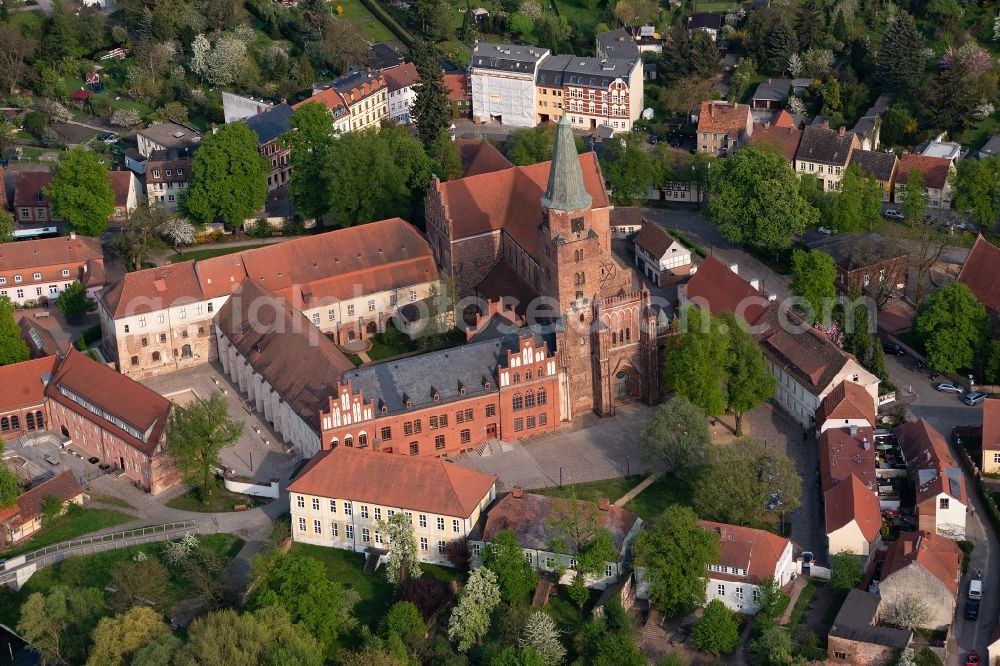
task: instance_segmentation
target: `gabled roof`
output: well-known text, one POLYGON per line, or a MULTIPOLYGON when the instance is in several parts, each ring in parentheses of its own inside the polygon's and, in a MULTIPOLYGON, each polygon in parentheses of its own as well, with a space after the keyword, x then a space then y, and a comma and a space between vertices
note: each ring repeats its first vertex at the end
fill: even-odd
POLYGON ((195 261, 188 261, 139 271, 128 273, 118 282, 101 293, 99 297, 113 319, 147 313, 173 306, 204 300, 205 296, 201 289, 195 269, 195 261))
POLYGON ((11 411, 24 407, 40 405, 44 402, 45 383, 53 374, 59 359, 55 357, 46 357, 2 366, 0 366, 0 413, 11 411))
POLYGON ((753 324, 764 312, 768 304, 766 296, 760 291, 756 289, 713 256, 709 256, 703 262, 696 273, 691 277, 686 286, 687 299, 702 307, 707 305, 712 315, 718 316, 723 311, 733 312, 743 317, 749 324, 753 324))
POLYGON ((710 578, 723 580, 744 581, 760 585, 766 578, 775 576, 778 563, 791 542, 770 532, 763 530, 708 521, 699 521, 699 525, 704 529, 719 534, 719 555, 717 565, 747 570, 747 576, 741 576, 713 571, 709 573, 710 578))
POLYGON ((617 552, 621 555, 625 542, 625 538, 640 519, 631 512, 610 503, 605 511, 598 508, 591 501, 567 499, 516 491, 506 495, 492 506, 487 512, 482 535, 483 541, 491 542, 501 530, 509 529, 516 535, 522 548, 552 551, 552 541, 562 536, 552 523, 555 519, 572 511, 572 503, 577 503, 582 511, 596 510, 598 526, 607 529, 611 535, 617 552))
POLYGON ((896 429, 897 439, 907 464, 916 478, 916 501, 918 505, 930 500, 935 502, 939 494, 947 494, 964 505, 968 505, 964 476, 951 454, 948 444, 942 435, 923 418, 916 421, 904 423, 896 429))
POLYGON ((875 491, 853 474, 824 492, 824 512, 826 523, 826 532, 829 534, 855 521, 869 544, 874 541, 882 526, 882 518, 879 500, 875 491))
POLYGON ((457 139, 457 143, 464 177, 499 171, 513 167, 512 163, 489 141, 472 139, 457 139))
POLYGON ((464 468, 445 460, 376 452, 370 450, 343 446, 318 452, 287 488, 289 492, 368 503, 414 511, 464 518, 468 518, 489 495, 497 477, 464 468))
POLYGON ((308 98, 297 103, 292 106, 293 110, 298 110, 304 105, 310 103, 319 103, 326 107, 336 119, 348 113, 348 107, 346 102, 340 93, 336 90, 332 88, 328 88, 308 98))
POLYGON ((16 504, 5 508, 0 508, 0 522, 4 522, 8 529, 14 529, 37 518, 42 515, 42 503, 48 496, 53 496, 64 502, 80 497, 84 490, 82 486, 72 471, 66 470, 46 480, 18 497, 16 504))
POLYGON ((886 581, 891 576, 903 571, 909 566, 914 565, 922 567, 941 582, 953 595, 957 595, 961 571, 962 551, 952 539, 942 536, 925 532, 910 532, 901 534, 897 540, 889 544, 882 568, 882 582, 886 581))
POLYGON ((135 179, 135 175, 130 170, 113 170, 108 173, 115 197, 115 206, 120 207, 125 207, 128 203, 128 198, 130 193, 135 193, 134 187, 135 179))
POLYGON ((844 380, 833 388, 823 400, 816 414, 816 427, 821 427, 827 422, 833 420, 866 420, 873 428, 876 424, 876 410, 873 398, 862 386, 852 381, 844 380))
POLYGON ((778 78, 776 79, 768 79, 760 83, 754 91, 752 100, 784 101, 787 98, 792 87, 792 80, 785 78, 778 78))
POLYGON ((389 92, 394 92, 413 85, 419 78, 415 65, 412 63, 406 63, 382 70, 382 74, 386 80, 389 92))
POLYGON ((902 650, 908 646, 912 638, 912 632, 878 625, 875 624, 881 599, 878 595, 855 588, 850 590, 829 631, 829 635, 850 641, 889 647, 902 650))
POLYGON ((450 101, 458 101, 467 100, 470 96, 468 80, 468 76, 465 72, 457 73, 443 73, 443 82, 447 89, 447 99, 450 101))
POLYGON ((858 428, 855 435, 851 435, 851 430, 846 428, 834 428, 824 431, 819 437, 819 462, 821 487, 825 492, 838 484, 846 481, 852 477, 859 479, 870 490, 877 490, 875 441, 873 430, 869 428, 858 428))
POLYGON ((290 119, 295 110, 285 102, 248 118, 244 121, 247 125, 258 137, 258 144, 262 145, 284 134, 290 130, 290 119))
POLYGON ((724 18, 719 14, 704 12, 688 15, 686 23, 689 29, 699 28, 712 29, 721 29, 724 18))
POLYGON ((13 200, 13 205, 15 209, 23 207, 50 206, 50 200, 44 189, 50 185, 52 176, 51 171, 18 171, 15 175, 15 188, 13 200))
POLYGON ((745 104, 739 104, 722 101, 702 101, 700 107, 697 132, 725 133, 731 131, 746 130, 751 115, 750 106, 745 104))
POLYGON ((891 181, 898 161, 894 153, 876 151, 856 150, 852 153, 850 164, 856 164, 864 176, 871 177, 883 182, 891 181))
POLYGON ((641 228, 634 240, 635 245, 643 248, 653 256, 660 258, 664 257, 668 252, 669 248, 677 241, 659 225, 653 222, 643 220, 641 228))
POLYGON ((944 189, 947 183, 949 174, 953 164, 948 158, 926 156, 913 153, 907 153, 901 158, 897 174, 896 183, 905 186, 911 172, 918 169, 922 175, 924 186, 929 188, 944 189))
POLYGON ((802 132, 796 125, 792 124, 786 127, 771 125, 755 125, 750 141, 750 145, 770 144, 778 147, 783 155, 789 162, 793 162, 801 139, 802 132))
POLYGON ((984 451, 1000 451, 1000 399, 992 398, 985 398, 983 406, 982 447, 984 451))
POLYGON ((807 126, 803 132, 795 159, 801 161, 807 161, 835 165, 846 166, 852 150, 858 143, 858 139, 855 133, 835 130, 820 126, 807 126))
POLYGON ((996 312, 1000 312, 1000 262, 1000 247, 994 246, 980 234, 973 247, 966 258, 958 277, 958 281, 966 285, 980 302, 990 310, 996 312))
POLYGON ((70 267, 75 280, 78 267, 92 260, 104 260, 100 239, 77 235, 31 240, 0 244, 0 272, 5 273, 19 269, 28 270, 49 266, 70 267))

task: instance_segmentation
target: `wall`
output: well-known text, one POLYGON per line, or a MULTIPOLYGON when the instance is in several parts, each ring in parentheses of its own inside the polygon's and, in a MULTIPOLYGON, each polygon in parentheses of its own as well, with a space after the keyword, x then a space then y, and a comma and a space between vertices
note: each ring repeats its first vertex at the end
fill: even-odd
POLYGON ((43 410, 44 402, 33 405, 26 405, 20 408, 0 413, 0 438, 7 440, 14 439, 27 432, 44 429, 46 418, 43 410), (15 417, 17 427, 15 427, 15 417))
MULTIPOLYGON (((57 282, 45 281, 26 281, 19 283, 14 283, 12 279, 8 279, 7 284, 0 286, 0 297, 6 296, 16 305, 23 305, 29 301, 36 302, 41 298, 46 298, 53 301, 67 288, 75 281, 71 277, 57 282)), ((30 278, 32 274, 29 269, 24 276, 30 278)), ((94 290, 88 290, 89 295, 94 296, 94 290)))
POLYGON ((886 666, 894 662, 894 648, 885 646, 847 639, 831 635, 828 638, 828 663, 849 664, 853 666, 886 666))
POLYGON ((851 552, 857 555, 866 556, 870 555, 870 544, 864 536, 856 521, 853 520, 837 530, 827 533, 828 543, 828 551, 832 553, 837 553, 846 550, 851 552))
POLYGON ((503 125, 519 127, 534 127, 535 103, 535 90, 534 73, 528 75, 475 68, 469 69, 472 88, 472 96, 473 117, 476 122, 487 122, 496 117, 500 117, 503 125))
POLYGON ((955 614, 956 598, 940 580, 918 565, 912 564, 895 572, 880 582, 879 589, 883 604, 890 605, 907 595, 915 595, 921 597, 927 604, 930 611, 930 620, 922 627, 934 630, 942 630, 950 626, 955 614))
POLYGON ((227 490, 238 493, 261 497, 267 497, 276 499, 280 496, 279 483, 276 479, 268 484, 245 482, 224 477, 224 485, 227 490))

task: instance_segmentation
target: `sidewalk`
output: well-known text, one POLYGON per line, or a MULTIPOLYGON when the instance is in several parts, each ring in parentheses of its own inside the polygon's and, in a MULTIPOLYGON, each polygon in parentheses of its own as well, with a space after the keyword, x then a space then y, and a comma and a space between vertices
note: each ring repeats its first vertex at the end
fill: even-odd
POLYGON ((623 507, 661 477, 664 472, 655 472, 642 481, 622 497, 613 503, 616 507, 623 507))
POLYGON ((793 610, 802 590, 809 581, 808 576, 804 575, 798 575, 792 582, 789 594, 790 598, 789 602, 783 615, 779 620, 778 624, 785 625, 789 623, 793 610))

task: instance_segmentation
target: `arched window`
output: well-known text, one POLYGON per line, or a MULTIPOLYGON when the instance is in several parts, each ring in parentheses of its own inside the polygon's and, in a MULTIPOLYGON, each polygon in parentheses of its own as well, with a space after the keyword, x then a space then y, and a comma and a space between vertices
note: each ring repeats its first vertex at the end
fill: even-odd
POLYGON ((528 391, 525 396, 525 408, 533 408, 535 405, 535 395, 533 391, 528 391))
POLYGON ((625 330, 626 340, 630 340, 631 338, 630 333, 631 329, 629 328, 625 330))
POLYGON ((351 435, 347 435, 344 439, 344 445, 347 447, 352 447, 354 446, 353 442, 353 438, 351 435))
POLYGON ((33 413, 27 411, 26 418, 26 427, 28 431, 32 431, 35 429, 35 425, 33 413))
POLYGON ((339 443, 339 439, 335 437, 333 439, 332 437, 330 444, 331 448, 333 448, 337 447, 339 443))
POLYGON ((545 366, 539 366, 537 370, 537 378, 541 378, 545 376, 544 367, 545 366))
POLYGON ((512 402, 513 410, 516 411, 523 409, 523 401, 522 397, 520 393, 514 394, 512 402))
POLYGON ((617 333, 613 331, 612 332, 612 345, 617 344, 617 333))
POLYGON ((360 433, 358 437, 358 446, 361 448, 367 447, 368 442, 366 433, 360 433))
POLYGON ((578 275, 580 275, 580 285, 585 284, 585 281, 586 277, 584 272, 582 272, 578 275))
POLYGON ((525 381, 530 381, 532 378, 532 372, 529 368, 529 370, 526 370, 525 377, 525 381))
POLYGON ((579 262, 581 259, 581 251, 578 249, 574 251, 574 258, 575 262, 579 262))
POLYGON ((193 356, 192 349, 190 344, 186 344, 182 346, 181 353, 181 358, 190 358, 193 356))
POLYGON ((520 381, 520 373, 516 372, 514 373, 513 374, 513 382, 515 383, 519 383, 520 381))
POLYGON ((537 404, 541 406, 547 404, 547 394, 546 389, 540 388, 537 392, 537 404))
POLYGON ((156 351, 158 352, 153 352, 152 357, 153 362, 158 362, 161 360, 161 356, 160 352, 156 351))
POLYGON ((41 411, 36 411, 35 416, 36 426, 38 430, 44 429, 44 422, 43 415, 41 411))
POLYGON ((0 432, 8 432, 10 429, 10 419, 7 417, 2 417, 0 420, 0 432))
POLYGON ((18 415, 13 415, 9 418, 11 418, 11 429, 15 431, 20 430, 20 419, 18 415))
POLYGON ((574 276, 574 285, 579 285, 581 284, 580 277, 581 273, 575 273, 574 276))

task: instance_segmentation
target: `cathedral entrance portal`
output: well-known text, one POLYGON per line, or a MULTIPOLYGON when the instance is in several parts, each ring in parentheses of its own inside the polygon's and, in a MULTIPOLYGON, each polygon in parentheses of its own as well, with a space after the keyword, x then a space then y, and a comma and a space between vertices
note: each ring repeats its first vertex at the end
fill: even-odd
POLYGON ((616 401, 629 401, 639 398, 639 382, 638 377, 634 369, 630 368, 623 368, 616 373, 614 379, 614 391, 616 401))

